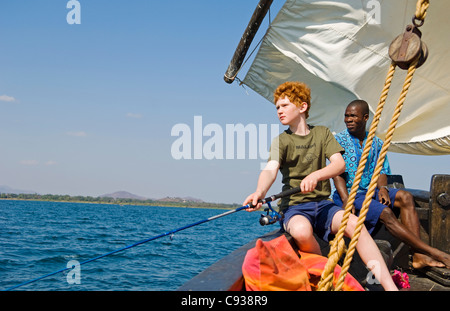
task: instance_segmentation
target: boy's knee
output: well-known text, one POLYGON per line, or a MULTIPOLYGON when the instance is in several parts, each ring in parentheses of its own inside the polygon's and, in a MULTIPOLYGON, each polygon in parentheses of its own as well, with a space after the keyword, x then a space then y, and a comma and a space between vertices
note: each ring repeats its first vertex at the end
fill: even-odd
POLYGON ((353 214, 350 214, 349 217, 347 224, 346 231, 349 233, 347 234, 353 235, 353 233, 356 228, 358 220, 358 217, 353 214))
POLYGON ((289 226, 289 233, 295 240, 300 241, 306 241, 312 238, 313 234, 311 226, 308 226, 304 224, 295 224, 297 225, 289 226))

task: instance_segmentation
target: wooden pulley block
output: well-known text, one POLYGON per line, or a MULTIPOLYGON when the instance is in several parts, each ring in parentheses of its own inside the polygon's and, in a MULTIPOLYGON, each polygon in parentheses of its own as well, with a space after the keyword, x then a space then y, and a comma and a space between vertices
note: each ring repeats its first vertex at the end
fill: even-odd
POLYGON ((396 65, 402 69, 408 69, 409 67, 414 61, 419 60, 420 66, 424 63, 428 55, 428 50, 425 44, 421 40, 421 33, 418 28, 412 25, 408 25, 405 32, 394 39, 389 48, 389 55, 392 60, 396 65))
POLYGON ((418 68, 424 64, 428 57, 428 48, 426 44, 422 41, 422 48, 420 57, 417 66, 416 64, 416 68, 418 68))

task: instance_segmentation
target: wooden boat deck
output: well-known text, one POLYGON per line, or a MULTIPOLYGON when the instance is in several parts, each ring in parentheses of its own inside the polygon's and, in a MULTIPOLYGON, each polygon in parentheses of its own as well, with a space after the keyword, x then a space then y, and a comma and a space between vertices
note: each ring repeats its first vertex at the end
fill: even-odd
POLYGON ((450 287, 442 285, 432 280, 420 273, 414 272, 409 272, 407 271, 410 280, 410 284, 411 286, 410 291, 450 291, 450 287))

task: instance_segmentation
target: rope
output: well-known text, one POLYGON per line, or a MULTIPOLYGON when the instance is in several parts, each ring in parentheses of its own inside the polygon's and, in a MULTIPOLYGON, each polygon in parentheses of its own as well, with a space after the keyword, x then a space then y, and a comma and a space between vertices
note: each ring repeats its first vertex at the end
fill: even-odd
POLYGON ((344 279, 347 273, 354 254, 359 237, 364 224, 365 219, 369 209, 370 204, 376 188, 380 172, 382 170, 386 155, 392 139, 399 117, 416 69, 417 60, 414 64, 409 67, 407 76, 399 99, 384 142, 380 154, 375 170, 364 201, 360 213, 355 231, 349 245, 349 248, 344 261, 335 289, 337 291, 341 290, 344 283, 344 279))
MULTIPOLYGON (((390 88, 395 71, 396 65, 391 63, 377 108, 367 139, 349 196, 347 203, 344 209, 344 215, 339 230, 331 244, 327 262, 318 285, 318 290, 323 291, 328 291, 332 289, 333 283, 334 270, 344 251, 345 245, 343 237, 354 202, 364 168, 366 164, 367 160, 384 105, 390 88)), ((417 59, 410 66, 390 124, 378 161, 362 206, 355 230, 351 239, 342 267, 341 272, 335 286, 336 291, 341 290, 344 283, 344 280, 350 266, 368 210, 371 200, 376 188, 379 176, 399 118, 400 114, 414 75, 418 61, 417 59)), ((418 0, 416 7, 415 20, 420 20, 422 25, 424 21, 429 4, 429 0, 418 0)))
POLYGON ((418 0, 416 5, 416 9, 415 18, 419 20, 424 21, 427 13, 427 9, 429 8, 429 0, 418 0))
POLYGON ((329 258, 322 274, 322 278, 318 285, 318 290, 330 290, 332 285, 332 278, 334 274, 334 270, 337 263, 342 256, 345 243, 343 239, 350 213, 351 214, 353 205, 366 162, 371 149, 372 143, 384 106, 393 78, 396 68, 395 64, 391 63, 390 67, 380 99, 366 142, 351 190, 345 207, 342 221, 337 234, 332 242, 328 258, 329 258))

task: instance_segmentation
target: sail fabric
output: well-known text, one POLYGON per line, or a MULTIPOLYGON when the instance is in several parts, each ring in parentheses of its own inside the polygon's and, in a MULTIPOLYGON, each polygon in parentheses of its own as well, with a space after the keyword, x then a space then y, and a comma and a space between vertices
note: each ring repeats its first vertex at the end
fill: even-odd
MULTIPOLYGON (((328 259, 323 256, 301 252, 296 252, 290 244, 285 235, 283 235, 275 239, 268 241, 257 240, 255 247, 249 250, 246 255, 243 264, 242 269, 245 282, 245 287, 247 291, 312 291, 317 290, 321 275, 328 259)), ((343 291, 364 291, 363 287, 359 284, 357 280, 349 274, 347 274, 343 286, 343 291)), ((335 272, 335 281, 339 276, 341 268, 336 265, 335 272)))
MULTIPOLYGON (((312 101, 308 124, 328 126, 333 132, 341 132, 345 127, 343 119, 346 104, 355 99, 364 99, 369 103, 372 118, 378 104, 391 61, 388 52, 389 46, 394 39, 405 31, 407 25, 411 24, 416 8, 416 0, 348 0, 344 1, 288 0, 281 9, 269 28, 257 54, 243 81, 242 82, 273 103, 273 93, 277 86, 286 81, 303 81, 311 87, 312 101)), ((423 155, 437 155, 450 154, 450 83, 449 79, 450 63, 446 58, 450 49, 450 44, 443 27, 448 24, 446 15, 450 10, 450 0, 435 0, 430 2, 424 25, 419 29, 423 32, 422 39, 430 50, 426 63, 416 71, 393 137, 389 151, 423 155)), ((384 140, 388 128, 406 76, 406 71, 397 68, 376 134, 384 140)))

